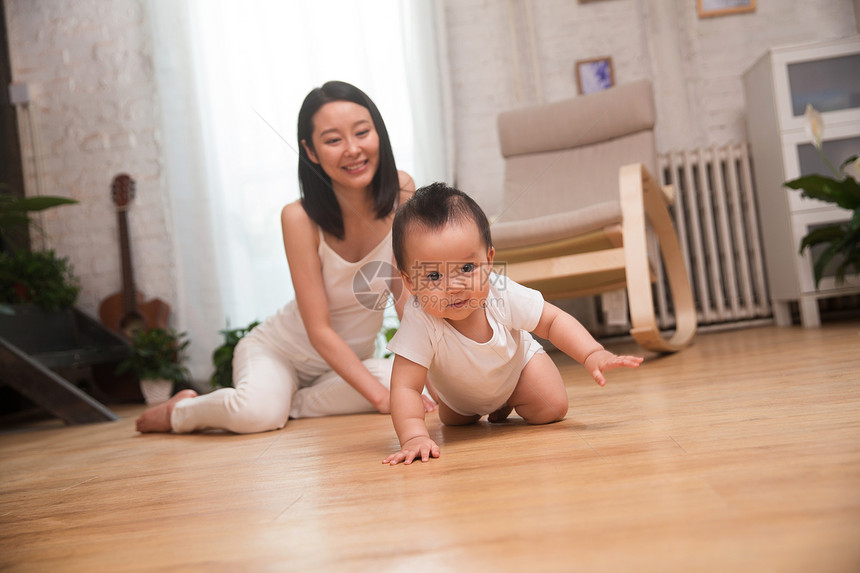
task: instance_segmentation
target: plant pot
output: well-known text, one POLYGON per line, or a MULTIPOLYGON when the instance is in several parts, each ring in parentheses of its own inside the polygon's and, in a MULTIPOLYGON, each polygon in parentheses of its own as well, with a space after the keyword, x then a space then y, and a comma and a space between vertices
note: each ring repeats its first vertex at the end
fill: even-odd
POLYGON ((146 404, 151 406, 165 402, 171 397, 173 388, 173 381, 162 379, 140 379, 140 388, 146 404))

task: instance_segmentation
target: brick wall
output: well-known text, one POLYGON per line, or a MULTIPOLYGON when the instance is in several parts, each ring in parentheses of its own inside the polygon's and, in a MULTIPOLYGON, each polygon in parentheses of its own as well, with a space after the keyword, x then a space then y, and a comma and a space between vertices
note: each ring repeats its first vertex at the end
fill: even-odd
POLYGON ((127 171, 137 182, 137 193, 129 214, 131 244, 137 287, 148 296, 171 301, 175 298, 174 261, 161 153, 158 103, 151 56, 151 46, 145 3, 139 0, 5 0, 14 83, 28 83, 32 94, 29 112, 20 112, 22 137, 26 145, 25 164, 29 189, 33 193, 35 167, 28 123, 32 118, 40 152, 42 193, 75 198, 80 204, 51 210, 44 214, 45 245, 70 258, 83 287, 78 306, 94 316, 103 297, 122 289, 116 211, 109 192, 114 175, 127 171))
POLYGON ((497 114, 505 109, 538 102, 541 95, 546 102, 576 96, 574 61, 605 55, 612 56, 616 85, 647 77, 654 82, 658 109, 657 142, 660 152, 745 140, 742 74, 770 46, 836 38, 858 33, 852 3, 846 0, 758 0, 755 13, 698 19, 695 0, 594 0, 584 3, 571 0, 444 0, 455 107, 457 183, 492 213, 500 208, 503 163, 498 151, 495 122, 497 114), (528 14, 533 22, 537 67, 529 59, 528 14), (528 86, 536 83, 542 85, 542 95, 528 86))
MULTIPOLYGON (((613 57, 616 84, 651 77, 657 89, 659 126, 658 145, 661 151, 745 139, 741 75, 768 46, 857 34, 853 4, 847 0, 758 0, 756 13, 700 20, 695 13, 695 0, 599 0, 583 3, 572 0, 444 0, 454 105, 457 184, 474 195, 491 212, 499 207, 502 172, 494 121, 499 111, 540 100, 551 101, 575 95, 574 61, 607 54, 613 57), (529 26, 535 30, 533 47, 529 40, 529 26)), ((121 288, 115 211, 109 196, 110 181, 118 172, 130 172, 139 184, 130 216, 131 238, 138 287, 148 296, 176 301, 175 266, 160 136, 157 89, 154 76, 145 0, 4 0, 7 13, 14 81, 29 84, 33 92, 33 116, 41 144, 44 193, 74 197, 82 204, 55 210, 44 216, 49 245, 70 258, 84 286, 79 306, 94 314, 101 299, 121 288)))

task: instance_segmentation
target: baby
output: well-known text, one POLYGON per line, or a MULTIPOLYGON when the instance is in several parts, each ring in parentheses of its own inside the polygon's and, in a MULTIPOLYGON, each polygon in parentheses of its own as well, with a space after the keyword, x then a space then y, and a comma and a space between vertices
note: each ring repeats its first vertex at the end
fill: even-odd
POLYGON ((395 355, 391 384, 391 413, 401 450, 382 461, 393 465, 440 456, 439 446, 430 438, 424 419, 425 409, 421 395, 427 379, 438 401, 440 421, 448 425, 471 424, 488 414, 490 423, 504 421, 513 409, 529 424, 548 424, 563 419, 568 410, 568 398, 560 372, 530 332, 551 341, 555 346, 585 366, 600 386, 605 385, 604 371, 620 367, 638 367, 642 357, 618 356, 604 349, 575 318, 543 300, 542 294, 491 271, 494 253, 488 220, 476 202, 460 191, 438 182, 418 190, 398 211, 393 222, 393 250, 398 268, 411 296, 404 309, 401 326, 387 348, 395 355))

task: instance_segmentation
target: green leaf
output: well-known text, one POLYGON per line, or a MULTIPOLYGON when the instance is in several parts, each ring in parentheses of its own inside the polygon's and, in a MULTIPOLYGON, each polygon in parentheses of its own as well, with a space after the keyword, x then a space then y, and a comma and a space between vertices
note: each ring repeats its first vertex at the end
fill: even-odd
POLYGON ((384 333, 385 339, 387 343, 391 341, 393 337, 396 333, 398 329, 397 327, 390 327, 386 329, 385 329, 384 333))
POLYGON ((789 188, 802 191, 802 196, 836 204, 843 208, 850 210, 860 207, 860 185, 850 177, 838 181, 830 177, 814 174, 805 176, 783 183, 789 188))
POLYGON ((29 223, 29 220, 26 214, 22 212, 12 211, 0 212, 0 229, 10 228, 12 227, 23 226, 29 223))
POLYGON ((845 167, 852 163, 858 159, 858 155, 853 155, 844 161, 839 167, 840 172, 843 172, 845 167))
POLYGON ((132 341, 133 354, 118 365, 117 373, 131 371, 139 378, 143 379, 152 378, 161 378, 171 380, 178 384, 185 383, 188 377, 188 370, 181 364, 185 359, 183 352, 191 342, 186 339, 186 333, 177 333, 173 330, 154 328, 146 330, 142 330, 135 335, 132 341))
POLYGON ((837 283, 844 281, 844 277, 847 270, 852 266, 855 273, 860 273, 860 231, 847 237, 843 243, 840 250, 840 254, 843 258, 836 270, 835 276, 837 283))
POLYGON ((854 267, 854 271, 856 272, 860 271, 860 263, 853 263, 847 259, 842 261, 835 271, 835 279, 837 283, 844 282, 845 274, 849 266, 849 265, 854 267))
POLYGON ((29 302, 47 310, 57 310, 72 307, 75 303, 81 289, 68 258, 64 257, 57 257, 53 250, 46 251, 19 251, 11 253, 0 253, 0 303, 16 303, 29 302))
POLYGON ((212 355, 212 359, 215 370, 210 377, 210 384, 213 389, 233 386, 232 373, 232 366, 235 347, 241 339, 257 326, 261 323, 256 320, 245 327, 235 328, 229 328, 229 320, 228 327, 219 331, 224 337, 224 343, 215 350, 212 355))
POLYGON ((832 243, 840 240, 845 237, 846 231, 842 224, 834 224, 815 229, 802 238, 800 248, 800 254, 807 248, 823 243, 832 243))
POLYGON ((79 202, 73 199, 53 196, 38 196, 34 197, 26 197, 9 202, 2 208, 6 211, 28 212, 39 211, 62 205, 75 204, 79 202))
POLYGON ((216 349, 213 353, 213 361, 216 366, 224 362, 232 359, 234 347, 223 345, 216 349))
POLYGON ((843 191, 848 195, 849 199, 854 202, 852 208, 855 209, 860 208, 860 184, 857 180, 850 176, 846 176, 840 183, 843 191))
POLYGON ((848 224, 848 228, 851 232, 855 233, 860 232, 860 209, 854 210, 854 212, 848 224))
POLYGON ((838 244, 834 243, 829 246, 829 247, 819 254, 813 265, 813 270, 816 290, 817 289, 827 267, 831 261, 838 252, 838 244))

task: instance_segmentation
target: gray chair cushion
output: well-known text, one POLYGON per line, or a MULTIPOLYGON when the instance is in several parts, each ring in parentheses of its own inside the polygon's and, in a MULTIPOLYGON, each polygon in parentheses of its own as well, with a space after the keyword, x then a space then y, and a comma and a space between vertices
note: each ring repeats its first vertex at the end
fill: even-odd
POLYGON ((526 219, 567 211, 574 211, 609 201, 617 201, 619 197, 619 169, 622 165, 641 162, 653 173, 655 160, 655 151, 652 131, 643 131, 635 134, 583 147, 539 154, 528 154, 508 158, 506 164, 502 212, 496 215, 504 222, 526 219))
POLYGON ((512 156, 580 147, 632 134, 640 131, 653 129, 656 115, 651 83, 646 79, 614 87, 608 90, 557 102, 508 111, 500 114, 497 121, 502 155, 507 158, 512 156))
POLYGON ((606 226, 622 222, 620 201, 607 201, 586 208, 547 215, 519 221, 492 223, 491 232, 494 246, 499 249, 530 246, 583 234, 602 229, 606 226))

